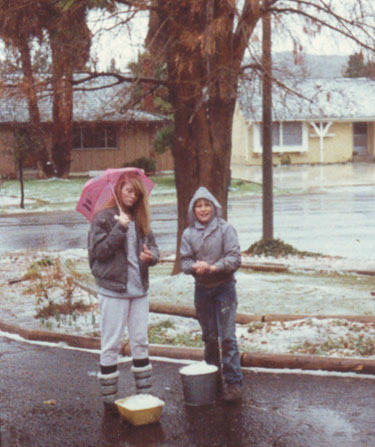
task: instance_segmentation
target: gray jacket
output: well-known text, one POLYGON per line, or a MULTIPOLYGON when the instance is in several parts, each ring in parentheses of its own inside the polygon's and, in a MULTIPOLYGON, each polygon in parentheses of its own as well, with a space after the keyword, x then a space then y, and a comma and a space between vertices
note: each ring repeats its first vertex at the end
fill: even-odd
MULTIPOLYGON (((109 208, 101 211, 96 215, 92 221, 88 237, 88 245, 89 263, 92 273, 95 278, 97 285, 116 292, 126 292, 127 284, 127 238, 126 236, 127 228, 122 225, 115 220, 115 215, 119 213, 116 208, 109 208)), ((153 257, 151 265, 155 265, 159 258, 159 251, 153 235, 151 231, 147 236, 143 237, 136 226, 138 257, 143 249, 144 243, 152 253, 153 257)), ((146 292, 149 286, 148 273, 148 268, 150 265, 139 260, 141 280, 146 292)))
POLYGON ((185 229, 182 237, 180 253, 181 255, 181 268, 184 273, 193 275, 197 283, 209 287, 213 287, 224 283, 234 279, 234 272, 240 267, 241 259, 240 248, 237 233, 234 227, 221 218, 222 212, 222 208, 214 196, 205 187, 199 187, 190 202, 189 206, 188 215, 191 225, 185 229), (196 218, 194 212, 194 205, 197 200, 202 198, 209 200, 213 205, 214 209, 214 213, 213 217, 207 226, 202 225, 196 218), (217 272, 200 275, 196 275, 193 271, 192 266, 197 260, 206 261, 211 265, 216 264, 217 272))

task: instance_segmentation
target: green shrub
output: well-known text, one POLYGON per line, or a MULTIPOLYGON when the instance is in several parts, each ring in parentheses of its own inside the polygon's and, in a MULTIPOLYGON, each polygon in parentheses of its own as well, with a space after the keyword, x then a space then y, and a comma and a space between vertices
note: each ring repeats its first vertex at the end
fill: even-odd
POLYGON ((155 136, 152 144, 153 148, 156 153, 161 154, 168 150, 172 150, 174 146, 175 140, 175 133, 174 124, 170 123, 158 131, 155 136))
POLYGON ((144 156, 136 159, 131 162, 126 163, 122 166, 125 167, 134 167, 142 169, 147 173, 152 173, 156 171, 156 162, 153 158, 144 156))
POLYGON ((283 165, 291 165, 291 158, 289 154, 282 154, 280 161, 280 164, 283 165))
POLYGON ((321 256, 321 254, 304 251, 300 251, 295 248, 291 245, 284 242, 279 239, 265 240, 261 239, 250 246, 245 252, 245 254, 255 256, 265 255, 263 256, 281 257, 289 255, 304 256, 321 256))

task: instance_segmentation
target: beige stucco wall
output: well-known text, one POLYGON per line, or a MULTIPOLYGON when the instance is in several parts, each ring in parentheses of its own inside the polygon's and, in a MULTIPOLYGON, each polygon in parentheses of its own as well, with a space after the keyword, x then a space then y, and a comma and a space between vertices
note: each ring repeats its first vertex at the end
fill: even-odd
POLYGON ((334 122, 331 126, 328 132, 328 136, 324 140, 324 163, 334 163, 351 161, 353 154, 353 132, 352 123, 348 122, 334 122))
MULTIPOLYGON (((352 124, 349 122, 334 122, 330 127, 326 136, 323 141, 323 153, 321 156, 320 143, 320 139, 311 125, 306 123, 305 124, 308 128, 308 149, 306 152, 294 153, 289 152, 277 153, 273 154, 273 160, 274 164, 280 164, 285 157, 289 156, 292 164, 305 164, 330 163, 347 162, 352 160, 353 150, 353 137, 352 124)), ((236 107, 234 117, 232 139, 232 163, 239 164, 258 165, 262 164, 262 154, 253 153, 253 140, 254 124, 246 124, 238 107, 236 107)), ((374 131, 372 134, 372 140, 374 143, 374 131)))
POLYGON ((235 163, 245 163, 250 161, 246 158, 246 153, 247 137, 252 139, 252 131, 251 127, 248 129, 240 111, 237 105, 234 114, 233 124, 232 131, 232 154, 231 161, 235 163))

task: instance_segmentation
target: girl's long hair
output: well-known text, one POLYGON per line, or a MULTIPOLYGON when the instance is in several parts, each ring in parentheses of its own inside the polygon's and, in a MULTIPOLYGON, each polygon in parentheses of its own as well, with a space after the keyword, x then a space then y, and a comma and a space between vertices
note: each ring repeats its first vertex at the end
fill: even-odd
MULTIPOLYGON (((118 180, 114 189, 114 191, 118 201, 124 212, 126 211, 122 200, 122 195, 121 191, 125 183, 131 183, 137 195, 137 200, 130 211, 137 227, 140 228, 142 235, 145 236, 150 232, 150 212, 149 208, 148 195, 140 176, 136 173, 124 173, 118 180)), ((117 207, 116 199, 112 196, 104 205, 101 209, 117 207)))

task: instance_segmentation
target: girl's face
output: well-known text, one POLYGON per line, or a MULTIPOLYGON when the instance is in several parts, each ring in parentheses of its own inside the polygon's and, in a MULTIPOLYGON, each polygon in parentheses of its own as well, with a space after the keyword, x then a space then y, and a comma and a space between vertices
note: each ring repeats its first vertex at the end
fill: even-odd
POLYGON ((199 222, 203 224, 203 225, 207 225, 211 220, 213 215, 213 207, 212 203, 208 200, 204 199, 199 199, 195 202, 194 209, 194 213, 199 222))
POLYGON ((125 208, 130 209, 135 205, 138 200, 139 196, 139 194, 131 182, 125 182, 121 189, 121 198, 125 208))

